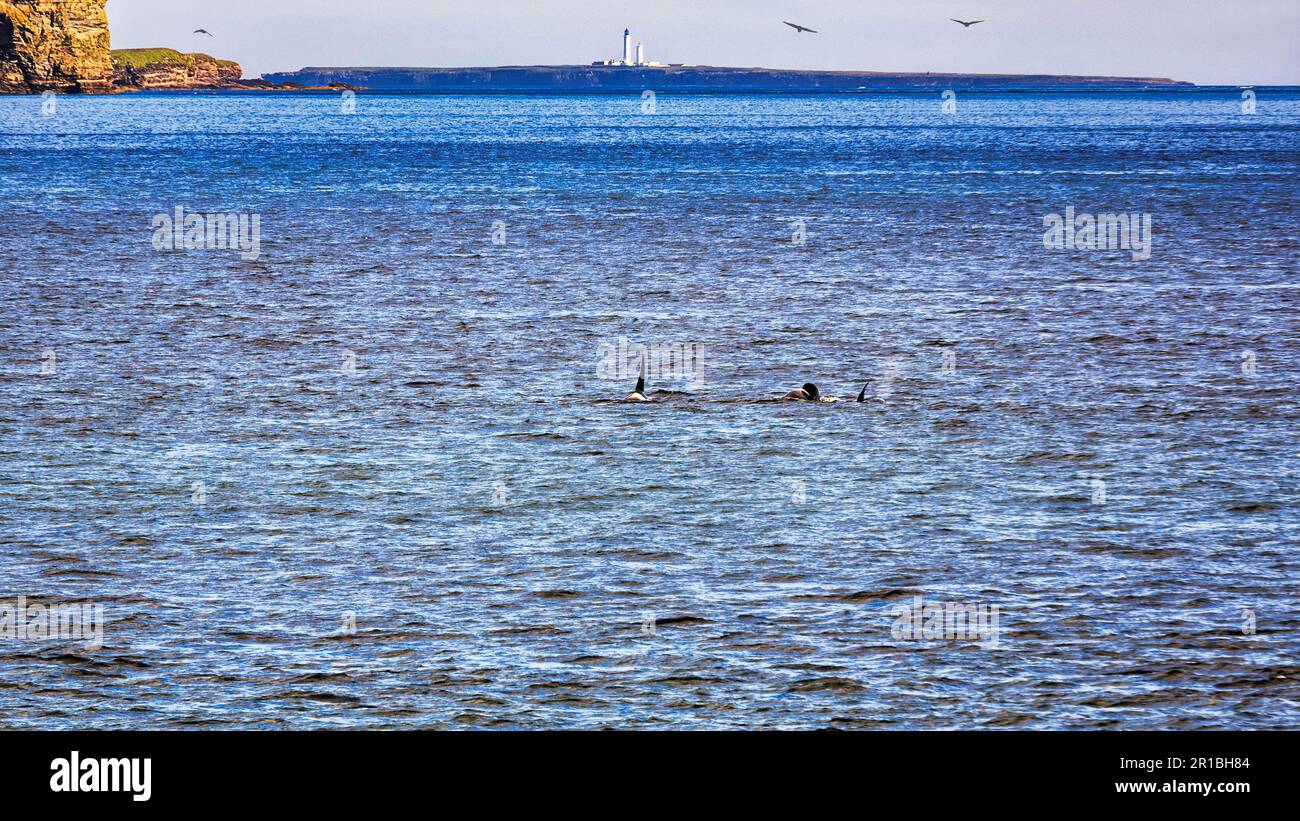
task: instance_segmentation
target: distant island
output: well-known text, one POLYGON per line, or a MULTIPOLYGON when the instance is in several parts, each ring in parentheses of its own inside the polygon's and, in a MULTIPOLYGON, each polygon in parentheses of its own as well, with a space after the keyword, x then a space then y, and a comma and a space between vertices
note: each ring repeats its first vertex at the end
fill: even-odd
POLYGON ((630 29, 624 28, 619 55, 584 65, 474 67, 470 68, 304 68, 294 72, 274 73, 263 76, 270 83, 321 87, 340 84, 383 91, 476 92, 638 92, 644 90, 690 92, 846 92, 876 89, 937 89, 1080 87, 1132 88, 1182 86, 1193 85, 1164 78, 938 73, 902 73, 867 71, 825 71, 722 67, 655 62, 647 59, 644 43, 634 43, 630 29))
POLYGON ((341 84, 381 91, 487 92, 626 92, 643 90, 695 92, 849 92, 859 90, 911 89, 1048 88, 1072 87, 1105 88, 1192 87, 1192 83, 1163 78, 1050 75, 927 73, 905 73, 864 71, 827 71, 675 65, 591 65, 474 67, 470 68, 365 67, 310 67, 291 72, 271 73, 262 77, 271 83, 318 87, 341 84))

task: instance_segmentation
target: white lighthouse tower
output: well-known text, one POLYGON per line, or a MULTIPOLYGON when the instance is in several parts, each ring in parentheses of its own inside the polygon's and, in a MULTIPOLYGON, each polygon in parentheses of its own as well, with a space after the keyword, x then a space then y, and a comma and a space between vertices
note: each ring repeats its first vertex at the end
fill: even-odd
POLYGON ((625 28, 623 39, 623 61, 624 65, 631 65, 633 59, 632 48, 632 44, 630 36, 630 30, 625 28))
POLYGON ((636 47, 636 57, 635 64, 640 66, 645 64, 644 53, 644 44, 638 43, 636 47))

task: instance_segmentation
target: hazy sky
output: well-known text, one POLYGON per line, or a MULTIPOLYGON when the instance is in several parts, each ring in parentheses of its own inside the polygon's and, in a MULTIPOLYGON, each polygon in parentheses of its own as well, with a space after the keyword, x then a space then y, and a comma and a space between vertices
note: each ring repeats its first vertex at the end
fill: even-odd
POLYGON ((789 68, 1161 76, 1207 84, 1300 84, 1300 0, 640 0, 219 0, 110 0, 108 7, 114 48, 165 46, 238 60, 248 76, 309 66, 452 66, 586 63, 620 54, 622 28, 631 27, 634 41, 645 42, 647 59, 695 64, 789 68), (784 19, 820 30, 819 34, 798 34, 780 23, 784 19), (988 20, 966 30, 948 17, 988 20), (214 38, 190 33, 205 27, 214 38))

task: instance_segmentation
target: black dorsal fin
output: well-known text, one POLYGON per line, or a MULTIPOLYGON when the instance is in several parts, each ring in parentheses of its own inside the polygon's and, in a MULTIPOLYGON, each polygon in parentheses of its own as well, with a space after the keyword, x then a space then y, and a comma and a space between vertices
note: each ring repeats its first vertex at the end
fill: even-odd
POLYGON ((636 383, 636 387, 634 392, 640 394, 644 394, 645 381, 644 377, 640 377, 636 383))
POLYGON ((864 383, 864 386, 860 392, 857 398, 857 402, 865 402, 865 392, 867 387, 864 383))

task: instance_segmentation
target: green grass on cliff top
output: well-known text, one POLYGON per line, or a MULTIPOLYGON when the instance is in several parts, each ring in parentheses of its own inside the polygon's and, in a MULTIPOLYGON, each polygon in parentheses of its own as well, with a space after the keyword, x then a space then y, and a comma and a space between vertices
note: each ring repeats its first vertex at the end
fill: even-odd
POLYGON ((131 68, 144 68, 150 66, 190 66, 201 60, 210 61, 223 66, 234 66, 238 64, 233 61, 217 59, 202 53, 184 53, 168 48, 137 48, 135 49, 116 49, 111 51, 112 62, 116 65, 131 68))

